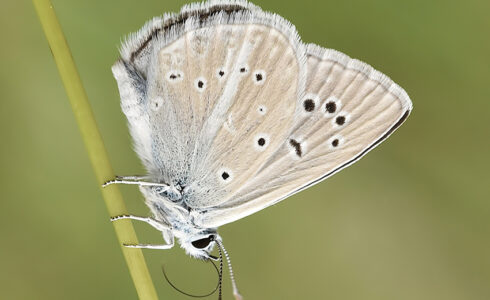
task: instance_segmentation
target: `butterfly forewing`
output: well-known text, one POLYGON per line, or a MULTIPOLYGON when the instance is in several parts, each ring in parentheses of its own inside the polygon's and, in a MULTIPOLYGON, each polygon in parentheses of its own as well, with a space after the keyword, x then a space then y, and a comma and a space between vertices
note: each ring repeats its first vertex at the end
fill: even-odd
POLYGON ((220 11, 210 14, 212 7, 195 14, 189 8, 189 18, 175 17, 176 23, 164 30, 166 22, 153 20, 146 31, 147 40, 135 42, 136 47, 124 57, 128 60, 133 60, 134 64, 117 63, 114 69, 121 89, 123 111, 127 115, 138 153, 142 158, 153 179, 184 188, 187 205, 197 208, 217 205, 228 200, 226 196, 235 193, 263 164, 281 145, 293 125, 296 100, 302 91, 306 73, 304 48, 291 24, 278 16, 262 12, 251 6, 253 13, 247 9, 230 13, 220 11), (132 87, 131 94, 138 94, 138 100, 123 98, 123 91, 126 86, 132 87), (125 84, 125 80, 130 81, 136 77, 141 80, 142 91, 134 88, 134 84, 125 84), (128 76, 128 66, 133 68, 128 76))

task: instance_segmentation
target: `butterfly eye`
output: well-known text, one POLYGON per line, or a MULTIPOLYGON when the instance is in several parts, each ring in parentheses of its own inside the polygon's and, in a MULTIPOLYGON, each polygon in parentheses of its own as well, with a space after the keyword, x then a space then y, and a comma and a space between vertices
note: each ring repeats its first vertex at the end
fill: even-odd
POLYGON ((193 241, 191 243, 195 248, 200 249, 206 248, 211 242, 212 241, 214 240, 214 237, 215 236, 211 235, 205 238, 193 241))

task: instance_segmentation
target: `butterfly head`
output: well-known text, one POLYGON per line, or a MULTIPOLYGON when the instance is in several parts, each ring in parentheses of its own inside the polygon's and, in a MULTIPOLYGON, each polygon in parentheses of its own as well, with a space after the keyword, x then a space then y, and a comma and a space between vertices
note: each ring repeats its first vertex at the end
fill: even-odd
POLYGON ((179 237, 181 247, 191 256, 196 258, 205 260, 210 259, 214 259, 214 257, 210 254, 214 248, 217 240, 221 240, 221 237, 214 231, 207 230, 200 233, 187 236, 183 237, 179 237))

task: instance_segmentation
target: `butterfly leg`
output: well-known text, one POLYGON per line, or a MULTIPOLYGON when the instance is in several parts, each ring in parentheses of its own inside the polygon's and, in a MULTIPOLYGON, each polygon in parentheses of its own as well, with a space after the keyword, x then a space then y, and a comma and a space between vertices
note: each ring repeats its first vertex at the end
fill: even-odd
POLYGON ((115 179, 128 180, 137 181, 146 179, 149 177, 142 175, 131 175, 127 176, 116 176, 115 179))
POLYGON ((156 220, 154 218, 148 217, 143 217, 131 215, 118 215, 120 216, 111 217, 112 222, 123 219, 129 219, 141 221, 145 222, 156 229, 160 231, 168 230, 172 230, 170 226, 166 224, 156 220))
POLYGON ((174 245, 174 241, 172 238, 172 242, 169 244, 162 244, 158 245, 148 244, 124 244, 122 245, 129 248, 133 248, 152 249, 164 250, 171 249, 174 245))
MULTIPOLYGON (((164 223, 158 221, 153 218, 149 217, 142 217, 131 215, 118 215, 120 216, 111 217, 111 222, 123 219, 130 219, 135 220, 142 221, 150 225, 156 229, 163 232, 164 231, 171 230, 171 226, 164 223)), ((158 249, 162 250, 171 249, 174 245, 173 237, 170 244, 153 245, 151 244, 123 244, 123 246, 130 248, 158 249)))
POLYGON ((141 176, 135 175, 137 176, 117 176, 113 179, 105 182, 101 187, 105 187, 112 184, 130 184, 137 185, 152 186, 156 186, 169 187, 168 185, 164 183, 160 183, 144 181, 149 178, 145 176, 141 176))

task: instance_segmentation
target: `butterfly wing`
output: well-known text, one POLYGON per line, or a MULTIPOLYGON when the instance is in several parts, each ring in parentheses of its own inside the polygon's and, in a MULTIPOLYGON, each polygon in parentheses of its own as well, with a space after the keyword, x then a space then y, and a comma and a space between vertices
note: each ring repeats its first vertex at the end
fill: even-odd
POLYGON ((325 179, 355 162, 385 139, 399 127, 408 116, 412 108, 411 102, 405 91, 387 77, 366 64, 334 50, 326 49, 310 44, 307 48, 307 75, 305 95, 289 105, 296 107, 294 121, 288 136, 282 140, 280 148, 271 156, 263 159, 261 168, 251 176, 245 185, 229 194, 216 206, 199 215, 199 225, 206 227, 217 227, 244 217, 276 203, 304 189, 325 179))
POLYGON ((185 7, 180 14, 154 19, 123 45, 122 58, 112 67, 120 89, 122 108, 128 119, 136 150, 154 180, 171 184, 184 190, 185 204, 198 209, 215 205, 245 184, 262 166, 262 157, 270 157, 281 145, 294 122, 295 102, 303 90, 306 77, 306 59, 304 46, 300 41, 293 26, 279 16, 263 12, 255 6, 242 1, 215 1, 208 4, 199 4, 185 7), (233 161, 233 165, 224 162, 233 161), (269 138, 268 133, 275 134, 269 138))
POLYGON ((122 108, 128 119, 136 150, 154 180, 171 184, 182 189, 185 205, 189 207, 195 224, 204 227, 216 227, 242 218, 277 202, 331 175, 354 162, 382 141, 400 125, 410 112, 411 103, 405 92, 385 76, 365 64, 332 50, 327 50, 313 45, 303 46, 292 24, 276 15, 262 12, 259 8, 242 1, 213 1, 206 4, 197 4, 184 7, 180 14, 152 20, 126 42, 121 51, 121 59, 112 67, 120 89, 122 108))

